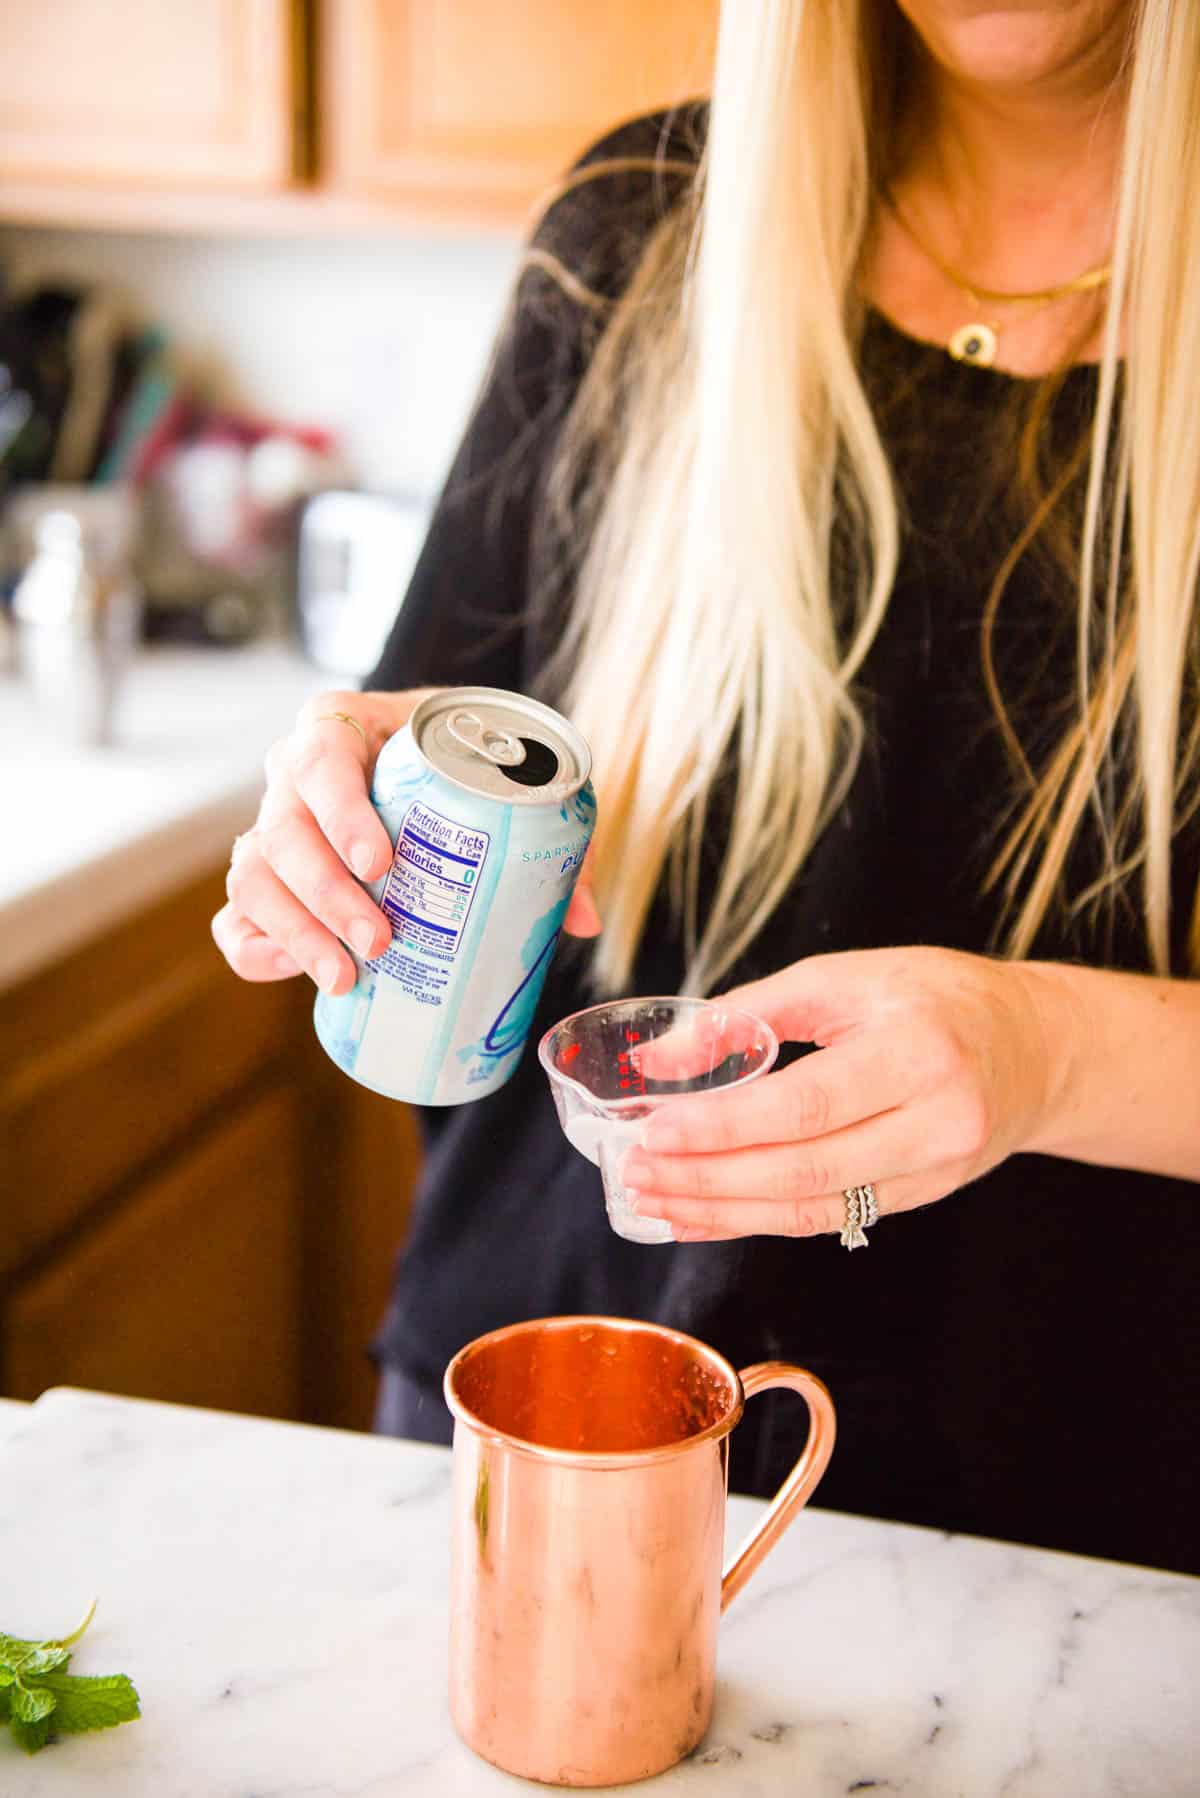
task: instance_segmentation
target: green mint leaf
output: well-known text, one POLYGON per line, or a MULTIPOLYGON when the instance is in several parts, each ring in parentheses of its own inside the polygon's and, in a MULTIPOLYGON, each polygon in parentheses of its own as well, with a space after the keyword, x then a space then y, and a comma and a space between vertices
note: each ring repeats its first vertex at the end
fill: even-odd
POLYGON ((0 1633, 0 1662, 14 1675, 22 1670, 30 1654, 40 1651, 45 1647, 44 1643, 16 1638, 0 1633))
POLYGON ((71 1652, 63 1647, 47 1645, 35 1648, 25 1659, 20 1676, 26 1679, 39 1678, 44 1674, 60 1671, 65 1671, 71 1659, 71 1652))
POLYGON ((31 1724, 36 1723, 55 1712, 58 1700, 54 1693, 42 1686, 27 1686, 18 1682, 10 1691, 11 1720, 31 1724))
POLYGON ((42 1677, 37 1685, 54 1700, 53 1727, 57 1732, 74 1733, 109 1727, 138 1718, 141 1714, 138 1693, 126 1675, 91 1677, 54 1673, 42 1677))
POLYGON ((0 1726, 7 1722, 17 1743, 26 1753, 35 1753, 44 1746, 51 1728, 57 1733, 75 1733, 110 1727, 141 1716, 137 1692, 126 1675, 79 1677, 65 1671, 71 1660, 70 1648, 89 1626, 96 1609, 95 1601, 81 1623, 68 1637, 38 1641, 0 1634, 0 1726))
POLYGON ((27 1672, 39 1673, 60 1670, 66 1667, 71 1658, 69 1649, 60 1643, 25 1640, 0 1634, 0 1663, 14 1676, 20 1676, 27 1672))
POLYGON ((45 1717, 34 1723, 26 1723, 16 1718, 12 1718, 10 1727, 15 1741, 27 1754, 33 1754, 45 1746, 49 1728, 49 1718, 45 1717))

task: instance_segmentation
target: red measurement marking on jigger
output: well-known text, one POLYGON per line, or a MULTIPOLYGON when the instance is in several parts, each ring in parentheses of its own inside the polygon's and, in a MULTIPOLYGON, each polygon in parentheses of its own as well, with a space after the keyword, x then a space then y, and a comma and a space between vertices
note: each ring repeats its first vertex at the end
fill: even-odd
MULTIPOLYGON (((618 1083, 622 1090, 632 1089, 638 1096, 644 1096, 646 1089, 645 1076, 641 1068, 634 1049, 629 1049, 618 1054, 618 1083)), ((640 1041, 640 1033, 627 1027, 624 1033, 627 1043, 634 1045, 640 1041)))

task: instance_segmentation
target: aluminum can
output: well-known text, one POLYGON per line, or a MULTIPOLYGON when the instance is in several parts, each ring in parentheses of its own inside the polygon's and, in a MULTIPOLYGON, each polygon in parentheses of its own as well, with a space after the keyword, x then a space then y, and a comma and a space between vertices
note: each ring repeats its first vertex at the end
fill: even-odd
POLYGON ((594 826, 596 805, 590 779, 591 755, 581 735, 554 710, 519 694, 481 687, 447 689, 427 697, 379 753, 371 798, 395 848, 388 873, 367 888, 393 924, 393 940, 382 954, 358 965, 357 984, 340 998, 318 994, 314 1015, 316 1035, 329 1056, 359 1084, 389 1097, 424 1105, 450 1105, 483 1097, 499 1088, 515 1071, 594 826))

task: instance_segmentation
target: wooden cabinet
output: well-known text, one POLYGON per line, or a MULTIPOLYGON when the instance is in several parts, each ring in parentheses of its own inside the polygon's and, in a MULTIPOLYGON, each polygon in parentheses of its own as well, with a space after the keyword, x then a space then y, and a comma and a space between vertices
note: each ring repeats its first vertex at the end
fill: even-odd
POLYGON ((0 1394, 30 1399, 50 1385, 69 1384, 353 1427, 369 1427, 375 1382, 365 1349, 384 1307, 394 1255, 403 1238, 418 1161, 416 1125, 408 1109, 365 1093, 332 1067, 314 1042, 308 982, 249 987, 233 978, 211 944, 207 922, 224 897, 216 871, 0 997, 0 1394))
POLYGON ((628 116, 705 91, 711 69, 718 9, 715 0, 607 0, 605 5, 582 6, 559 0, 349 0, 330 0, 325 8, 319 90, 328 176, 344 188, 506 211, 529 206, 590 140, 628 116))
POLYGON ((304 13, 289 0, 14 0, 0 9, 0 168, 14 180, 53 178, 95 186, 107 182, 272 189, 290 180, 304 136, 296 132, 296 103, 303 98, 304 13))
POLYGON ((584 6, 576 0, 170 0, 9 0, 0 9, 0 218, 97 226, 268 231, 381 228, 405 217, 520 226, 549 186, 589 141, 626 117, 706 90, 712 65, 720 0, 611 0, 584 6))
POLYGON ((67 1384, 276 1416, 298 1417, 304 1410, 303 1341, 297 1326, 303 1315, 303 1204, 299 1172, 301 1133, 296 1096, 278 1084, 234 1108, 220 1128, 203 1132, 162 1167, 137 1180, 111 1215, 69 1239, 43 1270, 15 1289, 5 1313, 6 1376, 11 1392, 28 1399, 53 1384, 67 1384))

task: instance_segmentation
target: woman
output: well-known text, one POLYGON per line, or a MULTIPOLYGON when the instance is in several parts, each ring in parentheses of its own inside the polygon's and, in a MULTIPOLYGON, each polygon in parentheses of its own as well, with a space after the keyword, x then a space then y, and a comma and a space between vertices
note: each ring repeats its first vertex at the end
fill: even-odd
MULTIPOLYGON (((462 1341, 519 1316, 598 1310, 660 1319, 710 1340, 738 1363, 794 1357, 823 1373, 843 1424, 823 1494, 830 1505, 1195 1570, 1197 1512, 1194 1182, 1200 1179, 1200 6, 1175 0, 759 0, 725 7, 711 106, 625 126, 587 157, 550 208, 525 258, 511 317, 371 693, 325 695, 270 761, 255 832, 240 843, 214 929, 234 970, 253 980, 304 973, 343 992, 354 977, 342 944, 375 953, 387 924, 349 874, 385 869, 389 848, 365 795, 373 754, 409 714, 415 687, 479 681, 539 691, 565 708, 595 752, 601 821, 594 864, 603 934, 569 947, 550 972, 537 1030, 597 992, 738 989, 790 1044, 817 1048, 744 1093, 665 1109, 625 1172, 679 1245, 647 1250, 607 1231, 593 1170, 563 1142, 532 1052, 500 1095, 427 1120, 428 1154, 411 1237, 377 1349, 385 1373, 381 1427, 446 1440, 442 1368, 462 1341), (845 1255, 846 1194, 868 1184, 880 1214, 869 1255, 845 1255)), ((769 1493, 798 1451, 803 1407, 762 1399, 734 1438, 732 1485, 769 1493)), ((589 894, 570 920, 585 939, 600 927, 589 894)))

